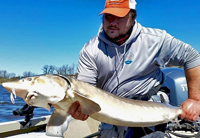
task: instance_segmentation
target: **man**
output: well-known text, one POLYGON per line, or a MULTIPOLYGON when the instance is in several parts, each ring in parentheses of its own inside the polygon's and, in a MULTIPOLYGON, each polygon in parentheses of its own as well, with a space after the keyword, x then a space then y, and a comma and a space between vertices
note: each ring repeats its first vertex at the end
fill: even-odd
MULTIPOLYGON (((78 79, 87 82, 103 89, 106 91, 122 97, 135 99, 148 100, 151 95, 151 90, 154 88, 159 88, 162 83, 163 79, 162 73, 159 67, 172 66, 184 66, 188 88, 188 94, 189 98, 181 104, 183 111, 180 117, 187 120, 194 121, 198 118, 200 111, 200 56, 198 52, 194 50, 191 46, 176 39, 163 30, 148 28, 141 26, 135 19, 137 14, 135 9, 136 3, 134 0, 106 0, 105 9, 99 14, 103 14, 103 23, 101 26, 97 36, 90 40, 83 48, 80 53, 78 71, 78 79)), ((124 137, 124 133, 126 132, 126 128, 111 125, 103 123, 101 127, 101 137, 124 137)), ((75 119, 86 120, 89 116, 80 112, 80 106, 78 102, 74 102, 68 111, 75 119)), ((135 137, 136 132, 133 128, 134 137, 135 137)))

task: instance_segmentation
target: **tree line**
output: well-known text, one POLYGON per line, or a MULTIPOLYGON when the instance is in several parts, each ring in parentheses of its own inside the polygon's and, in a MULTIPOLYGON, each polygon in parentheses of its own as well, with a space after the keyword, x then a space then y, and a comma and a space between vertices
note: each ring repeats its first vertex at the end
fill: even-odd
MULTIPOLYGON (((76 78, 77 74, 76 73, 77 69, 77 65, 73 64, 71 65, 65 64, 67 65, 62 65, 61 67, 57 67, 53 65, 44 65, 42 69, 44 75, 45 74, 57 74, 65 76, 69 76, 75 78, 76 78)), ((7 81, 11 81, 18 80, 25 77, 30 77, 38 75, 37 73, 34 73, 30 71, 24 71, 22 75, 17 77, 15 73, 9 73, 5 70, 0 70, 0 83, 7 81)))

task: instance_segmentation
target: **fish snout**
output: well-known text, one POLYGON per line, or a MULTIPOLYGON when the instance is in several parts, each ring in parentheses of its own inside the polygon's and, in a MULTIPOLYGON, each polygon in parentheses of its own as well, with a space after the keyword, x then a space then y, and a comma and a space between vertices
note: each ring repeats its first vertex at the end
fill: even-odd
POLYGON ((10 93, 15 95, 24 99, 26 98, 28 92, 27 89, 23 88, 22 87, 21 89, 19 84, 17 84, 10 82, 4 82, 6 83, 2 83, 2 86, 10 93))
POLYGON ((8 92, 12 93, 13 85, 12 87, 11 83, 5 82, 6 83, 2 83, 2 85, 8 92))

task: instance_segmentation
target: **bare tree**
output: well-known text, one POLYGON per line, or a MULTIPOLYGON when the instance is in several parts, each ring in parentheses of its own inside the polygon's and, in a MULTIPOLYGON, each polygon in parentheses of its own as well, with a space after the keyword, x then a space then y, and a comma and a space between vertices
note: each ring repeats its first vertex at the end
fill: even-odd
POLYGON ((48 65, 44 65, 42 69, 44 74, 48 74, 48 68, 49 66, 48 65))
POLYGON ((8 74, 6 70, 0 70, 0 77, 5 78, 9 77, 8 76, 8 74))
POLYGON ((55 67, 55 70, 56 74, 62 75, 62 68, 58 67, 55 67))
POLYGON ((68 74, 69 67, 66 63, 66 65, 64 65, 61 67, 56 67, 55 70, 57 74, 64 75, 64 76, 68 74))
POLYGON ((74 76, 75 72, 75 64, 73 63, 71 67, 71 74, 73 74, 74 76))
POLYGON ((69 75, 75 75, 76 70, 76 66, 77 65, 73 64, 70 66, 67 64, 64 65, 60 67, 56 67, 52 65, 47 65, 43 66, 43 68, 42 69, 44 74, 55 74, 53 73, 57 74, 64 75, 64 76, 69 75))
POLYGON ((44 74, 54 74, 55 71, 56 73, 56 67, 52 65, 44 65, 42 69, 44 74))
POLYGON ((0 70, 0 77, 3 78, 3 70, 0 70))
POLYGON ((25 71, 24 73, 23 71, 23 77, 28 77, 35 76, 35 73, 33 73, 29 71, 25 71))
POLYGON ((48 74, 54 74, 54 72, 56 68, 55 66, 51 65, 49 67, 48 74))
POLYGON ((60 68, 62 68, 62 75, 66 75, 65 76, 69 74, 68 69, 69 71, 69 65, 67 64, 65 65, 64 65, 60 68))
POLYGON ((14 73, 8 73, 8 78, 10 79, 16 77, 16 74, 14 73))

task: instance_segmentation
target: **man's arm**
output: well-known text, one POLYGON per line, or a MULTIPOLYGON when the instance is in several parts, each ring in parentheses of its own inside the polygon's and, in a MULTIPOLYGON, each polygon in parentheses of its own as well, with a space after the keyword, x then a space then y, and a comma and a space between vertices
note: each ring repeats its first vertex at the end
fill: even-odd
MULTIPOLYGON (((77 73, 78 73, 77 79, 91 84, 94 85, 96 85, 97 81, 97 69, 94 58, 92 49, 93 51, 94 45, 98 42, 93 42, 97 39, 96 38, 92 38, 87 44, 86 43, 80 52, 79 57, 79 61, 77 73)), ((68 112, 73 118, 84 121, 85 120, 89 117, 89 115, 83 114, 81 111, 81 106, 79 102, 77 101, 70 106, 68 112)))
POLYGON ((181 118, 192 121, 198 120, 196 119, 199 117, 200 111, 200 66, 198 66, 190 69, 186 69, 185 72, 187 82, 188 90, 188 99, 181 104, 183 111, 181 115, 181 118))

